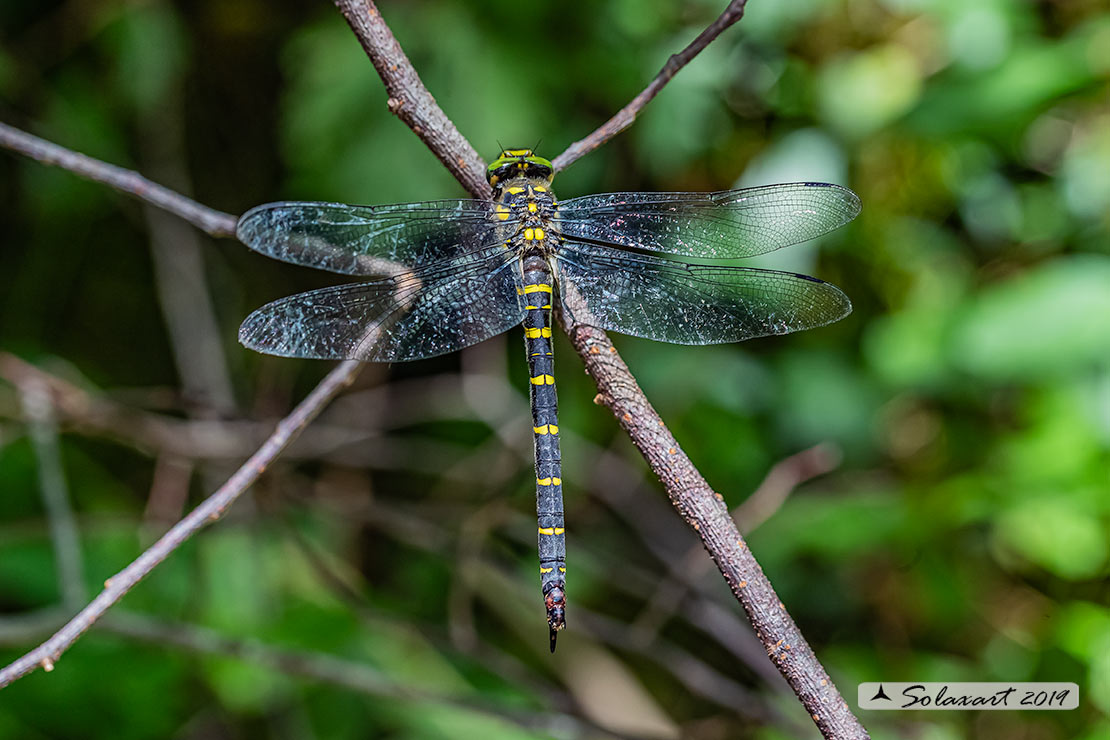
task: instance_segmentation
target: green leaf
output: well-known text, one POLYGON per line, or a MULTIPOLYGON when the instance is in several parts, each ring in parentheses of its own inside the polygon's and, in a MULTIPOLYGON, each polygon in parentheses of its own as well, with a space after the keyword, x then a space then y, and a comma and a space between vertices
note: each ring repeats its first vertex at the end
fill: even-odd
POLYGON ((1059 258, 1030 272, 984 289, 957 323, 949 348, 950 362, 971 374, 993 380, 1040 379, 1049 374, 1075 373, 1110 360, 1110 256, 1083 255, 1059 258))
POLYGON ((1105 569, 1110 551, 1106 524, 1061 494, 1034 500, 1024 501, 1000 516, 994 535, 996 554, 1002 562, 1008 562, 1017 570, 1023 569, 1022 564, 1014 559, 1013 555, 1040 566, 1066 580, 1082 580, 1095 577, 1105 569))

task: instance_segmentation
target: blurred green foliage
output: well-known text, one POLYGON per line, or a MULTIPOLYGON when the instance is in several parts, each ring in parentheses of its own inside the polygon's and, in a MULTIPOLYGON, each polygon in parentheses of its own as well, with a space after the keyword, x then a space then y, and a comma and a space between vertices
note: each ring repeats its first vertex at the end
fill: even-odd
MULTIPOLYGON (((563 197, 612 189, 705 190, 792 180, 832 180, 855 188, 865 205, 859 220, 822 241, 769 255, 758 264, 809 272, 841 285, 856 307, 850 318, 821 330, 734 346, 683 348, 618 337, 617 346, 688 453, 731 505, 742 504, 776 462, 819 442, 844 453, 836 470, 802 485, 750 535, 750 546, 850 703, 860 680, 1075 681, 1082 689, 1077 712, 862 714, 874 737, 1103 738, 1110 732, 1110 11, 1097 0, 1054 2, 919 0, 752 0, 747 15, 670 83, 629 131, 558 176, 563 197)), ((193 638, 192 648, 97 628, 46 674, 40 671, 0 692, 0 738, 297 737, 546 737, 584 734, 557 714, 570 709, 627 735, 712 738, 817 736, 799 707, 731 651, 744 641, 691 615, 691 596, 648 628, 668 566, 695 545, 605 410, 566 342, 558 346, 570 556, 570 630, 548 658, 534 572, 526 385, 518 331, 452 357, 365 371, 357 387, 321 418, 316 453, 282 461, 225 520, 185 546, 121 604, 193 638), (304 676, 251 650, 237 658, 202 646, 206 634, 356 666, 371 693, 304 676), (731 703, 685 684, 679 654, 714 674, 713 687, 749 687, 751 698, 731 703), (531 731, 516 718, 549 718, 531 731)), ((0 5, 0 119, 92 156, 142 171, 229 213, 281 198, 373 203, 460 196, 459 187, 411 133, 388 113, 378 76, 331 5, 253 0, 52 2, 13 1, 0 5)), ((221 412, 180 391, 191 365, 166 329, 164 286, 151 258, 149 224, 135 202, 69 174, 7 155, 0 157, 0 346, 105 400, 177 419, 221 423, 281 417, 328 369, 325 364, 251 356, 235 344, 237 323, 258 304, 332 279, 252 255, 232 241, 202 243, 204 271, 237 408, 221 412)), ((423 1, 382 3, 381 10, 440 105, 484 156, 504 145, 534 145, 551 157, 607 119, 719 12, 724 1, 539 3, 423 1)), ((250 450, 191 457, 126 430, 110 433, 63 413, 61 447, 90 592, 137 555, 183 511, 217 486, 250 450)), ((35 644, 7 623, 58 601, 57 567, 18 391, 0 383, 0 634, 5 662, 35 644)), ((690 577, 735 620, 738 611, 713 573, 690 577)))

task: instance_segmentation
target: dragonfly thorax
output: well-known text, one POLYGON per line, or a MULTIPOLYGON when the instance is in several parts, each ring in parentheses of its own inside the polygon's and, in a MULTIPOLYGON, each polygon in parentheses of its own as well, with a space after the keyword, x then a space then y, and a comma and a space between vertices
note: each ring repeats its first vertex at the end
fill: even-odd
POLYGON ((523 256, 528 253, 551 253, 558 243, 558 234, 554 226, 557 204, 550 186, 550 177, 518 176, 507 180, 499 187, 495 187, 495 216, 505 224, 503 239, 505 244, 523 256))

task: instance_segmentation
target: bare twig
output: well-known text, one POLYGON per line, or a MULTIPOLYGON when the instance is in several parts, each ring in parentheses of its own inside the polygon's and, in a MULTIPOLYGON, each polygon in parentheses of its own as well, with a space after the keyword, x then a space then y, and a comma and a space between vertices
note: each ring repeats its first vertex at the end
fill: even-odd
POLYGON ((136 172, 103 162, 57 145, 6 124, 0 122, 0 145, 48 165, 54 165, 138 198, 177 215, 213 236, 234 236, 237 220, 235 216, 212 209, 149 180, 136 172))
POLYGON ((41 666, 49 672, 62 654, 97 620, 126 593, 186 540, 206 525, 217 520, 240 495, 265 471, 267 467, 322 409, 333 397, 353 381, 361 365, 353 360, 340 363, 287 417, 280 422, 272 435, 220 488, 179 522, 137 559, 105 583, 105 588, 83 609, 47 641, 0 671, 0 688, 41 666))
POLYGON ((832 443, 822 442, 781 460, 773 466, 754 493, 733 509, 732 515, 738 526, 745 534, 749 534, 770 518, 783 504, 791 493, 801 484, 811 479, 833 471, 840 463, 842 456, 840 449, 832 443))
POLYGON ((594 724, 568 714, 552 714, 502 707, 474 696, 444 694, 402 684, 370 666, 327 654, 283 649, 252 640, 236 640, 200 626, 155 619, 131 613, 116 613, 102 621, 98 629, 128 638, 159 645, 173 647, 196 654, 225 658, 232 657, 279 672, 337 686, 363 694, 414 702, 434 702, 501 718, 523 728, 553 733, 569 725, 581 732, 587 731, 609 737, 615 736, 594 724))
MULTIPOLYGON (((184 396, 189 403, 189 415, 200 418, 212 418, 233 413, 236 405, 227 359, 207 280, 202 239, 188 224, 147 203, 143 209, 149 233, 157 293, 184 396)), ((157 105, 139 108, 140 139, 145 171, 181 194, 191 194, 192 189, 185 161, 184 112, 182 83, 176 74, 172 83, 166 86, 157 105)))
MULTIPOLYGON (((269 435, 271 427, 261 422, 238 420, 186 420, 131 407, 80 387, 6 352, 0 351, 0 378, 17 386, 38 382, 48 394, 55 413, 66 428, 87 434, 102 435, 150 454, 164 454, 179 458, 222 461, 240 460, 251 454, 269 435)), ((366 431, 355 428, 316 424, 292 451, 292 455, 314 458, 328 455, 338 448, 364 442, 372 436, 366 431)))
POLYGON ((639 113, 675 75, 721 33, 743 16, 747 0, 731 0, 721 15, 700 34, 682 51, 670 57, 650 84, 630 102, 605 123, 588 136, 572 144, 552 161, 555 171, 561 171, 586 154, 596 149, 629 127, 635 120, 639 113))
MULTIPOLYGON (((821 443, 781 460, 773 466, 755 492, 733 510, 732 518, 746 536, 774 514, 796 487, 805 481, 832 471, 840 461, 840 451, 831 443, 821 443)), ((711 562, 703 557, 702 548, 694 546, 676 561, 676 565, 658 585, 653 595, 645 601, 649 605, 635 620, 633 630, 643 640, 648 640, 679 607, 681 602, 711 568, 711 562)))
POLYGON ((372 0, 335 0, 336 5, 347 21, 382 80, 387 92, 389 110, 400 118, 428 147, 468 192, 479 198, 489 199, 491 191, 485 175, 485 163, 442 110, 420 80, 419 76, 372 0))
POLYGON ((28 418, 31 440, 35 451, 44 505, 55 555, 62 607, 70 609, 78 608, 87 598, 78 529, 69 498, 69 493, 63 469, 58 440, 58 431, 49 392, 42 382, 30 380, 20 386, 24 410, 28 418))

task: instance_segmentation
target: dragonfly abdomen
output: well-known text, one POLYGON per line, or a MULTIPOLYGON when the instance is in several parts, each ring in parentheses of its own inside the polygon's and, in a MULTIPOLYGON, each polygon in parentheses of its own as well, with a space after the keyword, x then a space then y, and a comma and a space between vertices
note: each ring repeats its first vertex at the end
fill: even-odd
POLYGON ((526 310, 523 323, 530 380, 530 394, 534 436, 538 531, 538 543, 541 581, 551 638, 551 650, 554 651, 558 631, 565 627, 565 542, 557 402, 554 374, 551 313, 553 296, 553 278, 547 262, 540 254, 536 253, 523 258, 523 296, 526 310))

